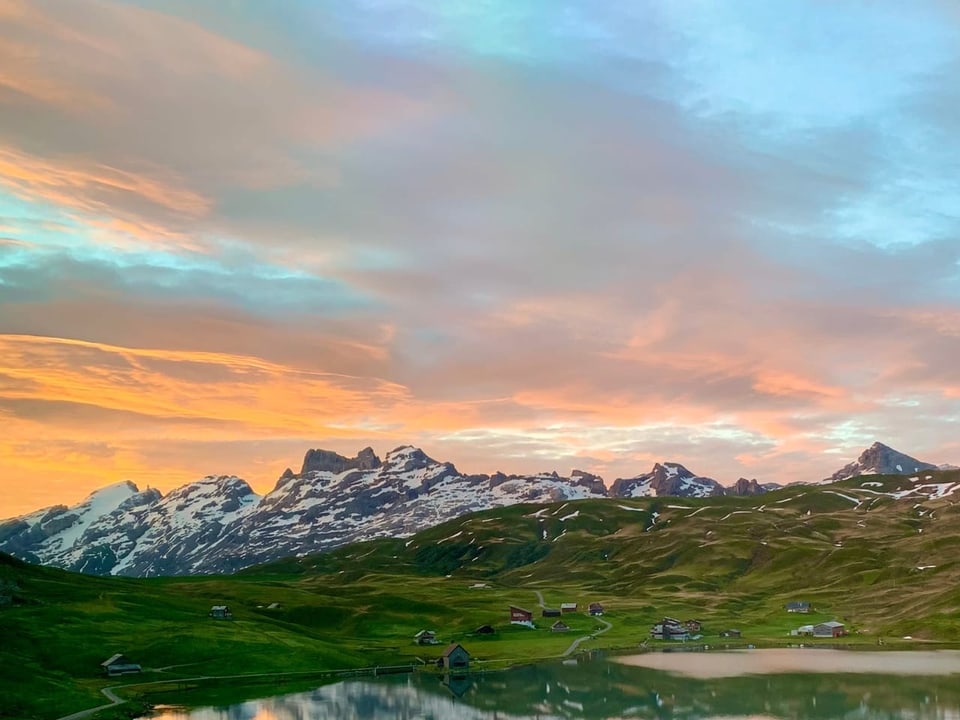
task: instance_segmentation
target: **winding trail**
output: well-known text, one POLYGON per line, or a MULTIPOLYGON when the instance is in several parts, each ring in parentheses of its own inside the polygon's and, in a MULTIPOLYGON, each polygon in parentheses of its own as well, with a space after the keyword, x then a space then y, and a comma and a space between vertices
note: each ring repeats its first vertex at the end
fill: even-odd
POLYGON ((589 639, 593 639, 609 630, 613 627, 611 623, 599 617, 594 618, 605 626, 601 629, 596 631, 592 634, 575 639, 569 647, 561 654, 564 658, 574 653, 578 648, 581 643, 589 639))
MULTIPOLYGON (((577 651, 581 643, 594 638, 610 630, 613 626, 610 622, 600 617, 593 618, 605 627, 591 634, 577 638, 571 644, 560 656, 567 657, 577 651)), ((538 599, 538 603, 541 608, 545 608, 546 606, 542 592, 538 590, 533 590, 538 599)))
POLYGON ((111 702, 109 703, 58 718, 58 720, 80 720, 102 710, 128 702, 114 694, 113 689, 120 686, 113 686, 104 688, 100 692, 111 702))

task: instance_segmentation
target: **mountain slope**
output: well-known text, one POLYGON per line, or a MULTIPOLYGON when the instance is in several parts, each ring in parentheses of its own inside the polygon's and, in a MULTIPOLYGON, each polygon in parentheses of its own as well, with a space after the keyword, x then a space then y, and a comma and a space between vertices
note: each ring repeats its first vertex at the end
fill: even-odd
POLYGON ((404 446, 389 452, 382 462, 368 447, 351 459, 323 450, 309 450, 299 474, 287 469, 271 492, 260 498, 245 481, 232 476, 208 477, 177 489, 162 497, 155 489, 139 493, 133 483, 122 483, 99 491, 73 509, 60 506, 0 523, 0 550, 31 561, 88 573, 139 576, 222 573, 285 556, 323 551, 352 542, 386 536, 402 536, 476 510, 525 502, 545 502, 607 496, 602 479, 575 470, 568 479, 555 473, 526 476, 460 474, 452 464, 437 462, 415 447, 404 446))
MULTIPOLYGON (((634 649, 663 615, 700 618, 709 639, 726 626, 744 630, 743 643, 786 644, 789 630, 802 623, 838 618, 854 631, 841 642, 874 646, 878 637, 903 648, 919 641, 955 642, 960 635, 960 561, 953 550, 960 544, 960 471, 929 471, 916 476, 862 476, 831 485, 795 485, 758 497, 588 499, 496 508, 454 519, 404 539, 380 539, 311 556, 285 559, 226 577, 137 579, 84 576, 0 558, 0 716, 53 718, 103 701, 94 689, 122 681, 98 678, 99 662, 118 651, 143 662, 146 673, 131 682, 195 677, 199 663, 210 674, 307 671, 434 659, 442 646, 429 651, 410 642, 417 630, 435 627, 444 642, 462 642, 483 660, 512 662, 557 655, 571 643, 536 617, 537 631, 509 625, 510 604, 531 605, 541 592, 548 604, 602 602, 614 629, 588 642, 587 648, 634 649), (799 599, 812 601, 816 612, 800 620, 782 610, 785 602, 799 599), (229 604, 237 622, 211 621, 206 614, 212 604, 229 604), (496 635, 481 640, 469 633, 484 623, 496 627, 496 635)), ((596 627, 590 618, 578 612, 568 618, 578 637, 596 627)))
MULTIPOLYGON (((99 490, 74 508, 59 506, 0 523, 0 549, 27 560, 88 573, 139 576, 224 573, 287 556, 299 556, 379 537, 403 537, 471 512, 521 503, 543 503, 592 498, 678 497, 710 498, 759 495, 779 486, 741 478, 734 486, 724 487, 711 478, 695 474, 677 462, 656 463, 649 473, 615 481, 608 491, 601 478, 575 469, 568 478, 552 473, 524 476, 462 474, 450 463, 437 462, 415 447, 401 446, 380 459, 369 447, 350 458, 325 450, 308 450, 299 473, 286 469, 271 492, 259 497, 244 480, 233 476, 211 476, 162 495, 156 490, 139 491, 133 483, 119 483, 99 490)), ((929 466, 878 444, 835 476, 929 466)))

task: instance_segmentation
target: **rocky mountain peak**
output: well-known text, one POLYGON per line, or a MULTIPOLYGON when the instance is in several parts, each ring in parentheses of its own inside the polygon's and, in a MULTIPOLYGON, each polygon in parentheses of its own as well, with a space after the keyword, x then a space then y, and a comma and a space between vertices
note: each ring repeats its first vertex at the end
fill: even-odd
POLYGON ((882 474, 908 474, 921 471, 937 469, 936 465, 922 461, 898 451, 880 442, 874 442, 871 446, 862 452, 857 460, 844 466, 830 477, 823 480, 823 483, 836 482, 861 475, 882 474))
POLYGON ((384 468, 393 472, 406 472, 425 469, 432 466, 447 465, 455 474, 456 470, 451 463, 440 463, 427 455, 421 449, 409 445, 396 447, 385 455, 384 468))
POLYGON ((627 479, 617 479, 611 487, 610 494, 615 497, 631 497, 668 495, 686 497, 705 497, 725 494, 724 488, 714 479, 696 475, 679 463, 672 462, 654 463, 650 472, 627 479))
POLYGON ((349 470, 372 470, 380 467, 381 461, 372 448, 366 447, 353 458, 348 458, 335 452, 321 449, 309 449, 305 455, 300 475, 317 472, 328 472, 334 474, 339 474, 349 470))
POLYGON ((607 490, 602 478, 598 476, 578 469, 571 470, 571 480, 575 483, 589 489, 593 493, 603 496, 607 496, 607 490))
POLYGON ((730 495, 741 496, 758 495, 769 491, 755 479, 748 479, 740 477, 734 485, 728 488, 726 494, 730 495))

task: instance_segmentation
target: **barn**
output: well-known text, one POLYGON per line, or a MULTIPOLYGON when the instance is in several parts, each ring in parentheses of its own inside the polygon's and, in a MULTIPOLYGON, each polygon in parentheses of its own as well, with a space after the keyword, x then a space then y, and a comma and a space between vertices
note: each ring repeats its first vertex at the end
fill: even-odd
POLYGON ((813 626, 813 637, 822 637, 834 638, 843 636, 847 634, 844 624, 836 621, 827 621, 813 626))
POLYGON ((117 653, 113 655, 105 661, 101 663, 101 667, 104 673, 108 676, 116 676, 129 673, 139 673, 143 670, 140 665, 132 662, 125 655, 117 653))
POLYGON ((446 648, 437 662, 437 666, 444 669, 453 670, 467 670, 469 666, 470 653, 458 643, 453 643, 446 648))
POLYGON ((510 622, 517 624, 532 624, 533 613, 531 611, 515 606, 510 606, 510 622))

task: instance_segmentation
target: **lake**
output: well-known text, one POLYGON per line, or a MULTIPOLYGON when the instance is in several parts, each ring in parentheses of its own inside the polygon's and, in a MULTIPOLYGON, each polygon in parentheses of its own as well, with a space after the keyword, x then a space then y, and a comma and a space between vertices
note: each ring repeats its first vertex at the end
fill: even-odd
POLYGON ((448 718, 471 720, 669 718, 817 719, 850 718, 861 720, 901 718, 949 720, 960 719, 960 651, 870 652, 813 649, 779 649, 724 652, 671 652, 626 656, 604 656, 601 652, 561 662, 532 665, 501 672, 446 678, 428 673, 347 680, 301 692, 236 703, 229 706, 163 710, 155 717, 164 720, 305 720, 328 718, 376 720, 440 720, 448 718))

